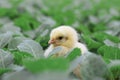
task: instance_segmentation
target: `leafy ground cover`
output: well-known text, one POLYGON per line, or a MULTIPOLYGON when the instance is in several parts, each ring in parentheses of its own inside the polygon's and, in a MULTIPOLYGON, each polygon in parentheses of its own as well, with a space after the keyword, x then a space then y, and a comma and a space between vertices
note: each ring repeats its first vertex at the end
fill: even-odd
POLYGON ((120 2, 119 0, 64 0, 0 0, 0 80, 80 80, 71 73, 79 64, 81 65, 80 70, 81 76, 81 80, 120 80, 120 10, 119 6, 120 2), (86 44, 89 50, 88 54, 82 55, 80 54, 80 50, 77 48, 70 52, 68 54, 65 58, 54 58, 53 54, 61 48, 54 49, 49 58, 44 58, 43 53, 44 55, 44 51, 48 46, 49 34, 52 29, 61 25, 68 25, 74 27, 77 31, 79 35, 79 38, 82 43, 86 44))

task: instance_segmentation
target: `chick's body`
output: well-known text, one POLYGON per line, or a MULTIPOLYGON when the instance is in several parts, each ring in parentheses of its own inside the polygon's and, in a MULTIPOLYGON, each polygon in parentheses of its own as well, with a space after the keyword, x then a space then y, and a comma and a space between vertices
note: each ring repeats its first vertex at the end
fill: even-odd
POLYGON ((52 50, 57 47, 60 46, 62 47, 62 49, 58 54, 57 56, 62 56, 66 55, 66 53, 72 49, 78 47, 76 48, 80 48, 82 54, 86 52, 87 50, 86 46, 83 44, 79 42, 78 41, 78 36, 76 30, 69 26, 60 26, 56 28, 51 31, 49 43, 50 45, 46 51, 45 50, 44 56, 47 57, 52 50))

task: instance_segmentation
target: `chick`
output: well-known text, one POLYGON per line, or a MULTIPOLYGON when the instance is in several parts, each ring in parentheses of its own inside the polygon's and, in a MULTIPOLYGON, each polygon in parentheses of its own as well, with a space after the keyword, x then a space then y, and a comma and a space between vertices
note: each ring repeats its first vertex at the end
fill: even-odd
POLYGON ((78 41, 78 35, 76 31, 76 30, 69 26, 60 26, 56 28, 51 31, 50 35, 50 39, 48 43, 50 44, 50 45, 46 51, 45 50, 44 56, 47 57, 48 57, 49 53, 55 48, 59 46, 63 47, 62 48, 62 50, 56 55, 58 56, 62 56, 66 55, 67 52, 74 48, 80 48, 82 54, 83 54, 88 51, 85 45, 79 42, 78 41))
MULTIPOLYGON (((82 54, 83 54, 88 51, 87 47, 83 44, 79 42, 78 41, 78 35, 76 31, 76 30, 69 26, 60 26, 56 28, 51 31, 50 35, 50 39, 48 43, 50 44, 50 45, 46 51, 45 50, 44 56, 47 57, 48 57, 49 53, 55 48, 59 46, 63 47, 61 48, 63 49, 59 52, 58 52, 56 56, 58 57, 61 56, 65 56, 67 52, 75 48, 80 48, 82 54)), ((73 73, 76 77, 81 78, 80 73, 80 65, 78 65, 73 71, 73 73)))

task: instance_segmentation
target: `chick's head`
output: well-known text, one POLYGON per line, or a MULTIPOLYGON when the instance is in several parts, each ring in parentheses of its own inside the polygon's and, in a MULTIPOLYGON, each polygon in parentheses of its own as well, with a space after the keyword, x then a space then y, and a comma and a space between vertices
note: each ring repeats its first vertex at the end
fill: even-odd
POLYGON ((62 46, 70 48, 74 47, 75 44, 78 40, 77 32, 75 31, 76 30, 69 26, 60 26, 56 28, 51 31, 50 37, 49 44, 51 44, 55 47, 58 46, 62 46))

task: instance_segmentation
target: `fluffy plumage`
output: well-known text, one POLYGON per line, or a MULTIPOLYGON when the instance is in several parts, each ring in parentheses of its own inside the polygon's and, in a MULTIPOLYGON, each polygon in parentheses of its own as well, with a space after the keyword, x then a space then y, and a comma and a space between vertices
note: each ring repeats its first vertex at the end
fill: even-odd
MULTIPOLYGON (((74 48, 80 48, 82 54, 83 54, 88 51, 85 45, 79 42, 78 41, 78 36, 76 30, 69 26, 60 26, 56 28, 51 31, 50 35, 50 39, 48 43, 50 44, 50 45, 46 51, 45 50, 44 56, 47 57, 48 57, 49 53, 55 48, 59 46, 63 47, 62 48, 62 50, 61 51, 57 53, 58 54, 54 56, 58 56, 57 57, 66 55, 66 53, 74 48)), ((73 71, 73 75, 74 73, 76 77, 81 78, 80 73, 80 65, 78 65, 73 71)))
POLYGON ((56 47, 61 46, 62 47, 62 51, 59 52, 57 56, 63 56, 69 51, 72 49, 77 47, 80 48, 80 49, 82 53, 82 54, 86 52, 87 50, 86 46, 83 44, 79 42, 78 41, 78 36, 76 30, 69 26, 60 26, 56 28, 51 31, 50 35, 50 39, 48 43, 50 44, 50 45, 46 51, 45 50, 44 56, 47 57, 52 50, 56 47))

